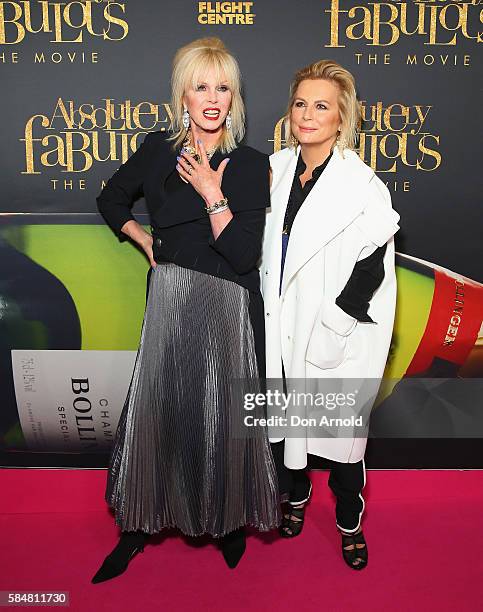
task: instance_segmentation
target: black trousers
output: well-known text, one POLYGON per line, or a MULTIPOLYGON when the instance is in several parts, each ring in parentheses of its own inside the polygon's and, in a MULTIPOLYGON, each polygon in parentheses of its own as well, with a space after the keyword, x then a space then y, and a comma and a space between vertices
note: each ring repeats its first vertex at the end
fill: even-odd
MULTIPOLYGON (((328 483, 330 488, 336 497, 336 526, 345 531, 352 532, 358 530, 364 507, 364 502, 361 492, 365 484, 365 471, 364 460, 354 463, 343 463, 325 459, 324 462, 330 471, 330 475, 328 483)), ((292 470, 286 467, 284 463, 284 441, 270 444, 276 465, 279 483, 280 495, 288 495, 289 502, 295 505, 307 499, 310 489, 310 481, 306 469, 292 470)))

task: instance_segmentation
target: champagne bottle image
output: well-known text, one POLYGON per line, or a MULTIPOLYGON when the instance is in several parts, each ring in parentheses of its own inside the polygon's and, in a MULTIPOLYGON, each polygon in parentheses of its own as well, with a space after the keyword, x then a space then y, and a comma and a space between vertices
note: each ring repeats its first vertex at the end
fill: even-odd
POLYGON ((383 382, 376 406, 371 416, 371 434, 377 437, 433 437, 446 438, 483 436, 483 421, 475 398, 482 392, 481 385, 483 374, 483 341, 482 326, 483 304, 483 285, 475 281, 441 267, 407 255, 396 254, 396 266, 398 285, 398 299, 392 344, 383 382))
POLYGON ((57 350, 68 349, 79 349, 81 345, 81 333, 80 322, 74 302, 64 285, 52 274, 25 255, 14 248, 0 235, 0 379, 2 383, 2 408, 0 419, 0 448, 11 447, 23 448, 25 444, 19 423, 13 379, 11 351, 17 349, 57 350))
POLYGON ((445 376, 483 377, 482 332, 483 300, 483 284, 431 263, 407 255, 396 253, 396 269, 398 284, 398 297, 392 347, 385 373, 386 378, 421 375, 437 377, 438 375, 445 376))
POLYGON ((0 229, 0 389, 4 401, 0 419, 0 458, 3 465, 103 467, 128 387, 144 312, 148 263, 144 256, 128 243, 121 246, 99 215, 30 215, 2 215, 0 229))

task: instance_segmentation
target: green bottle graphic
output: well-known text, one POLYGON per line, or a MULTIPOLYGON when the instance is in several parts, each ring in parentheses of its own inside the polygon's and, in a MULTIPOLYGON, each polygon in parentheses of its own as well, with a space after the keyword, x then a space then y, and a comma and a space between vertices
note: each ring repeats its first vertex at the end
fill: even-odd
POLYGON ((398 253, 396 257, 396 270, 398 285, 398 297, 392 345, 384 377, 398 379, 404 376, 422 375, 435 377, 440 376, 483 377, 483 347, 482 326, 483 304, 483 284, 426 261, 398 253))
MULTIPOLYGON (((55 352, 62 363, 64 351, 79 351, 83 354, 94 351, 116 356, 118 350, 121 356, 137 350, 145 303, 148 262, 139 251, 127 242, 121 246, 99 215, 29 215, 0 215, 0 390, 3 400, 0 415, 0 465, 76 466, 102 466, 106 462, 102 458, 90 460, 84 452, 77 451, 74 457, 67 452, 47 456, 47 450, 39 451, 30 447, 25 437, 25 415, 19 416, 12 361, 19 350, 55 352), (27 458, 21 461, 22 451, 27 458)), ((126 385, 129 381, 129 373, 121 378, 126 385)))
POLYGON ((61 281, 50 272, 13 247, 0 236, 0 379, 2 383, 2 409, 0 427, 0 449, 12 447, 23 448, 24 442, 21 429, 19 425, 13 382, 11 351, 15 349, 60 350, 81 348, 81 331, 79 318, 73 299, 61 281))
POLYGON ((385 372, 385 377, 371 417, 371 434, 377 438, 435 438, 444 439, 474 437, 483 437, 483 417, 475 398, 481 395, 483 375, 483 341, 482 326, 483 304, 483 285, 475 281, 431 263, 399 253, 396 258, 398 285, 398 299, 392 346, 385 372))

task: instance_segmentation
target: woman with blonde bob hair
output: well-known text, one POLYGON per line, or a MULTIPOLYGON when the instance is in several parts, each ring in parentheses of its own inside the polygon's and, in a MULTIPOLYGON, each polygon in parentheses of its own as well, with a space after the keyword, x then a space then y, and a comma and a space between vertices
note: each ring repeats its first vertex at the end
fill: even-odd
POLYGON ((300 70, 296 75, 290 87, 289 102, 285 122, 285 137, 288 147, 294 149, 299 144, 291 129, 291 115, 299 85, 306 80, 325 80, 333 83, 338 89, 337 101, 340 123, 335 144, 343 157, 344 149, 356 150, 358 136, 358 130, 361 118, 360 104, 357 99, 354 78, 351 73, 337 63, 330 60, 322 60, 300 70))
POLYGON ((360 526, 365 503, 361 493, 365 483, 364 455, 367 441, 367 420, 384 370, 392 332, 396 295, 393 236, 398 229, 399 215, 393 210, 388 189, 355 152, 360 115, 353 75, 335 61, 321 60, 298 71, 292 82, 286 120, 287 147, 270 158, 272 172, 271 209, 267 215, 261 271, 266 320, 267 379, 281 379, 287 392, 300 385, 326 397, 338 397, 337 404, 320 408, 313 414, 316 427, 279 429, 269 432, 279 478, 280 493, 289 500, 280 531, 282 537, 291 538, 300 535, 303 527, 305 508, 311 497, 312 485, 306 471, 309 455, 324 458, 330 471, 329 485, 336 497, 336 524, 342 535, 342 556, 351 569, 362 570, 368 562, 367 545, 360 526), (351 421, 352 416, 363 421, 362 427, 340 425, 351 421), (339 403, 341 391, 353 392, 346 403, 339 403), (353 400, 362 388, 365 402, 353 400), (354 381, 362 381, 369 384, 360 389, 354 381))
MULTIPOLYGON (((143 143, 109 181, 97 200, 100 212, 121 241, 128 237, 143 249, 151 265, 148 295, 139 348, 129 391, 120 417, 110 461, 105 497, 122 532, 119 542, 91 581, 100 582, 121 574, 137 551, 142 550, 149 535, 174 526, 187 536, 209 534, 219 540, 227 566, 234 568, 244 553, 246 524, 266 532, 280 524, 276 471, 265 428, 249 434, 243 424, 243 396, 232 383, 238 379, 251 381, 257 392, 259 378, 264 376, 264 316, 257 269, 269 197, 269 156, 239 143, 244 133, 244 112, 238 63, 218 38, 204 38, 184 46, 175 54, 172 77, 172 123, 170 132, 148 133, 143 143), (152 221, 150 234, 131 215, 131 206, 143 194, 152 221)), ((260 406, 249 413, 260 420, 264 415, 260 406)))

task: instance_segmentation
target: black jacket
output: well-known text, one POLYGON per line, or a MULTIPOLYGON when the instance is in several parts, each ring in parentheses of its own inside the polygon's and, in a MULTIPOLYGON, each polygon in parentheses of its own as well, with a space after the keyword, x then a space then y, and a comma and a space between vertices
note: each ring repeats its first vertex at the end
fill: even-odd
POLYGON ((269 160, 268 156, 248 146, 240 146, 227 155, 216 152, 209 163, 215 170, 224 157, 231 157, 223 175, 222 191, 234 216, 215 241, 213 237, 209 218, 204 208, 205 202, 190 184, 184 184, 174 191, 166 191, 166 180, 175 171, 177 151, 173 150, 165 132, 148 133, 140 148, 114 173, 97 199, 98 207, 106 222, 121 240, 128 238, 120 231, 125 222, 134 218, 131 213, 132 204, 140 197, 144 196, 150 217, 153 236, 153 251, 155 262, 170 261, 181 266, 230 280, 252 291, 259 291, 259 274, 256 266, 260 256, 265 219, 265 209, 270 206, 269 175, 269 160))

